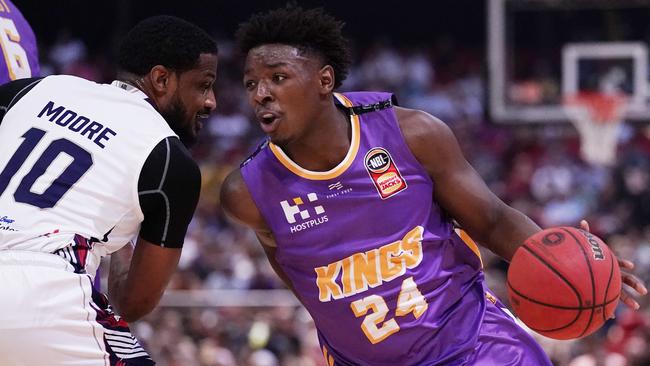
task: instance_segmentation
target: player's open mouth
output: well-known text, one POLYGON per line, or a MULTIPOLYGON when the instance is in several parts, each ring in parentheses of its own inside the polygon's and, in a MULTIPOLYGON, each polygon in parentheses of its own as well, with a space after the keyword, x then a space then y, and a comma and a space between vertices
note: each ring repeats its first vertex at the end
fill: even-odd
POLYGON ((277 118, 278 117, 271 113, 265 113, 261 115, 260 121, 262 124, 266 124, 268 125, 273 123, 277 118))
POLYGON ((258 123, 259 122, 262 129, 266 133, 271 133, 277 128, 279 117, 277 114, 270 112, 261 112, 257 114, 258 123))

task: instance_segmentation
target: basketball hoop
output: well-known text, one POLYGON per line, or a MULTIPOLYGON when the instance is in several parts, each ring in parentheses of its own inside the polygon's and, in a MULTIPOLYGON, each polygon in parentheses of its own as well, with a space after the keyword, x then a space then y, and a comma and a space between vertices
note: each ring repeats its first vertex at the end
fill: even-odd
POLYGON ((617 142, 627 104, 627 98, 620 94, 608 94, 596 92, 580 92, 566 98, 564 102, 564 110, 580 135, 581 155, 586 162, 593 165, 610 166, 615 163, 617 142))

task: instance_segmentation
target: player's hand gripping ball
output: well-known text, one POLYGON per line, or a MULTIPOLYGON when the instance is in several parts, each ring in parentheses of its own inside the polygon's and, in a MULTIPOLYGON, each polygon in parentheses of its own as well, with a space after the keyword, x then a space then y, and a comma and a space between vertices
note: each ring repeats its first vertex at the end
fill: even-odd
POLYGON ((617 259, 602 240, 589 232, 571 227, 556 227, 541 231, 532 236, 516 251, 509 268, 507 278, 507 284, 510 302, 516 314, 528 327, 545 336, 556 339, 571 339, 584 337, 596 331, 612 316, 618 303, 621 290, 621 275, 617 259))

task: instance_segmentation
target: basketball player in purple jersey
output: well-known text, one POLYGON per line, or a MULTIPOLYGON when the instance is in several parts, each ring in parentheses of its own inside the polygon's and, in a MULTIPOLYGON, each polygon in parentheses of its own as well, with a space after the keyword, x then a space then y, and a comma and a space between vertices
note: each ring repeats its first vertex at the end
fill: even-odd
POLYGON ((39 76, 40 72, 36 38, 30 26, 16 6, 9 0, 0 0, 0 46, 4 56, 0 62, 0 84, 18 79, 39 76))
MULTIPOLYGON (((236 220, 254 229, 274 269, 309 311, 317 327, 322 349, 328 365, 512 365, 542 366, 551 364, 541 347, 503 310, 503 306, 486 288, 478 249, 468 236, 453 229, 452 218, 489 249, 509 261, 522 241, 541 229, 523 214, 508 206, 494 195, 464 158, 450 129, 441 121, 421 111, 396 107, 392 94, 375 92, 333 93, 346 77, 350 59, 341 30, 343 24, 322 11, 288 7, 251 17, 237 32, 239 45, 247 54, 243 81, 258 120, 268 139, 240 168, 229 175, 223 185, 221 194, 224 210, 236 220)), ((641 282, 628 274, 624 280, 641 292, 645 291, 641 282)), ((627 296, 624 301, 633 306, 639 306, 627 296)))

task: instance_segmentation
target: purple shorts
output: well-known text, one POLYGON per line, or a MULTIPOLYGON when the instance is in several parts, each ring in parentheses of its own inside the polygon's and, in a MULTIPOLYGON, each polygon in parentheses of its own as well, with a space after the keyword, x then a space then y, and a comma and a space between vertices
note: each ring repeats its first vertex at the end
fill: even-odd
MULTIPOLYGON (((484 284, 479 282, 475 291, 469 291, 465 296, 469 302, 483 301, 485 308, 482 319, 476 319, 477 323, 471 327, 478 328, 478 332, 472 334, 472 339, 457 338, 453 340, 446 339, 447 344, 425 344, 418 350, 411 354, 409 359, 405 359, 398 365, 421 366, 553 366, 547 355, 541 347, 525 329, 521 327, 509 313, 505 311, 506 307, 494 296, 487 289, 484 284), (432 351, 442 350, 447 352, 440 357, 432 356, 432 351), (435 350, 427 347, 438 348, 435 350)), ((325 343, 323 338, 319 337, 328 366, 352 366, 395 365, 394 360, 390 362, 373 362, 357 360, 343 360, 341 356, 325 343)), ((450 323, 446 326, 463 328, 471 325, 456 322, 450 323)))
POLYGON ((488 300, 483 322, 480 331, 475 351, 459 364, 465 366, 552 366, 551 362, 541 347, 523 328, 518 325, 510 315, 503 310, 505 306, 495 298, 496 304, 488 300))

